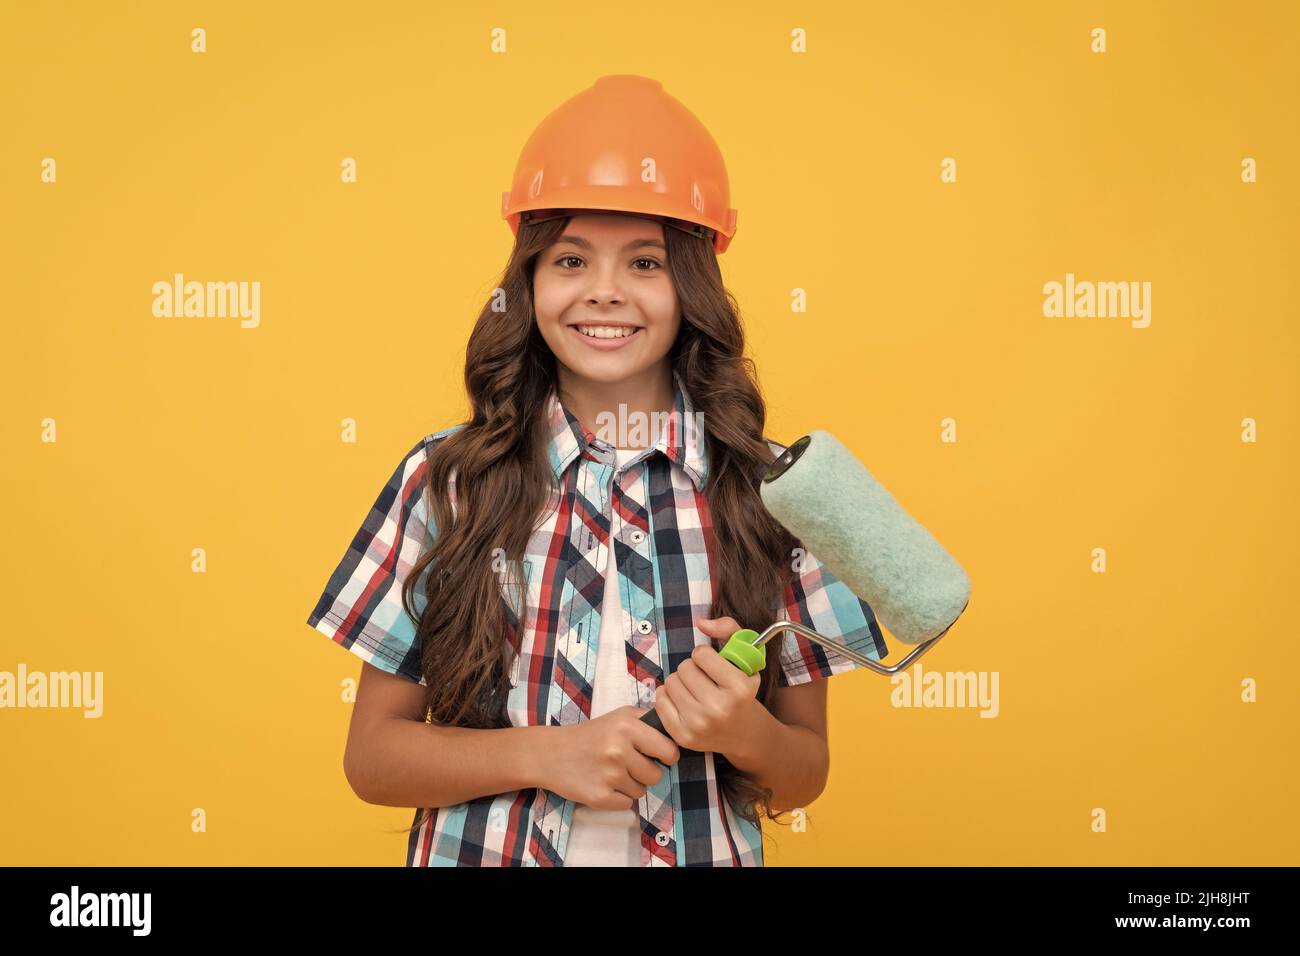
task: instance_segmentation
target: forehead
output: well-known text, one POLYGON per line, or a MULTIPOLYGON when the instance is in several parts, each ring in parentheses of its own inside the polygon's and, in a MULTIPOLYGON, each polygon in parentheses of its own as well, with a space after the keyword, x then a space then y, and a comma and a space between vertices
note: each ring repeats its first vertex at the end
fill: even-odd
POLYGON ((557 241, 561 241, 573 237, 585 238, 593 242, 635 239, 663 239, 663 224, 657 219, 614 212, 584 211, 573 216, 557 241))

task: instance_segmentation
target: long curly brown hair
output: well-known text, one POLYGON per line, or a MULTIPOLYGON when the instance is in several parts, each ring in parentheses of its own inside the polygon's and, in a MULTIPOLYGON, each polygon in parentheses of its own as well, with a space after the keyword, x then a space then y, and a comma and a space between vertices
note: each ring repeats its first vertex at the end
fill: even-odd
MULTIPOLYGON (((518 567, 531 533, 558 489, 546 452, 548 399, 557 382, 555 358, 538 329, 533 305, 532 274, 537 257, 558 240, 569 218, 522 223, 498 288, 484 307, 468 339, 464 377, 472 411, 472 420, 443 439, 429 455, 427 472, 433 524, 438 530, 432 549, 421 555, 403 585, 403 603, 418 625, 427 722, 475 728, 510 727, 506 706, 515 644, 501 593, 500 548, 511 567, 518 567), (422 580, 424 614, 415 613, 415 583, 422 580)), ((725 287, 711 241, 666 225, 663 230, 669 271, 682 307, 682 323, 669 357, 704 426, 709 466, 705 491, 716 545, 714 617, 733 616, 744 628, 765 629, 790 580, 790 562, 798 542, 765 510, 758 493, 759 480, 774 456, 764 436, 766 410, 745 345, 738 304, 725 287)), ((723 794, 736 812, 758 827, 761 815, 781 823, 771 804, 772 792, 715 753, 715 764, 723 794)), ((779 668, 762 669, 757 699, 770 710, 779 668)), ((406 833, 424 826, 435 808, 425 808, 406 833)))

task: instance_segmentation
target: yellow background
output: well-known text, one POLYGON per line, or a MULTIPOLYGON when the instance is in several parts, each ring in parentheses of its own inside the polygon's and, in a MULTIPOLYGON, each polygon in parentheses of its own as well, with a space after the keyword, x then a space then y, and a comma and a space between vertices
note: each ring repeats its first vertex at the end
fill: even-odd
POLYGON ((350 709, 339 694, 362 665, 304 621, 391 469, 421 436, 464 419, 463 344, 512 244, 498 207, 523 139, 548 111, 607 72, 653 75, 709 126, 727 157, 740 225, 723 273, 739 300, 770 412, 767 434, 786 442, 817 427, 832 430, 971 573, 971 608, 922 667, 999 672, 1001 714, 892 708, 889 680, 860 669, 831 685, 831 779, 804 834, 769 827, 768 864, 1300 864, 1297 800, 1296 486, 1299 12, 1293 3, 791 4, 534 5, 177 3, 9 3, 0 30, 4 289, 5 592, 0 670, 104 670, 105 716, 60 710, 0 711, 6 781, 0 795, 3 864, 402 864, 411 810, 366 805, 351 792, 340 768, 350 709), (1152 322, 1044 318, 1042 285, 1070 272, 1081 280, 1151 281, 1152 322), (262 321, 153 318, 151 285, 177 272, 197 281, 261 281, 262 321), (359 183, 340 183, 340 160, 357 158, 359 183), (358 420, 359 443, 340 442, 341 419, 358 420), (42 158, 57 159, 58 183, 40 182, 42 158), (958 182, 939 182, 944 156, 958 161, 958 182), (190 572, 193 547, 207 549, 207 574, 190 572), (1240 181, 1244 156, 1258 160, 1258 183, 1240 181), (807 314, 790 312, 793 288, 808 290, 807 314), (207 29, 207 53, 190 52, 193 27, 207 29), (789 51, 794 27, 807 30, 808 53, 789 51), (43 418, 57 420, 57 444, 40 442, 43 418), (1244 417, 1258 421, 1258 443, 1240 441, 1244 417), (1258 703, 1241 702, 1242 679, 1258 681, 1258 703), (506 29, 507 52, 490 52, 492 28, 506 29), (207 833, 190 832, 194 807, 207 810, 207 833), (1107 29, 1107 53, 1089 50, 1096 26, 1107 29), (955 419, 958 442, 940 443, 940 423, 955 419), (1095 547, 1107 549, 1108 572, 1089 569, 1095 547), (1107 832, 1091 831, 1092 808, 1106 809, 1107 832))

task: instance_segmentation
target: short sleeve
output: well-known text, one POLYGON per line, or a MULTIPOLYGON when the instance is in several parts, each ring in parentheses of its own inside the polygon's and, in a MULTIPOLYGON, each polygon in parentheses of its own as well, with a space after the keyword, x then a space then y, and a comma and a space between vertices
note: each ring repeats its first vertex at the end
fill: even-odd
MULTIPOLYGON (((388 479, 329 579, 306 623, 375 667, 423 685, 417 624, 404 609, 402 598, 403 585, 417 559, 432 546, 435 532, 427 505, 427 453, 444 433, 428 436, 407 453, 388 479)), ((422 612, 424 596, 417 588, 415 599, 417 612, 422 612)))
MULTIPOLYGON (((835 640, 873 660, 878 660, 889 653, 882 633, 871 607, 858 597, 810 552, 804 549, 792 560, 796 562, 784 595, 784 605, 777 612, 780 617, 805 626, 824 636, 835 640)), ((842 673, 863 666, 850 658, 791 631, 784 631, 780 638, 778 686, 800 684, 842 673)))

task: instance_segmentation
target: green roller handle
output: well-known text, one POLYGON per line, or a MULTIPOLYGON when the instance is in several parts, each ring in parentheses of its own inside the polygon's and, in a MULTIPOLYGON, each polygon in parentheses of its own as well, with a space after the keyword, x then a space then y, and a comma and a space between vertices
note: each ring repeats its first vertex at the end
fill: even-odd
MULTIPOLYGON (((718 654, 738 668, 747 676, 753 676, 765 667, 766 646, 755 646, 754 642, 760 637, 759 633, 751 629, 741 629, 734 632, 718 654)), ((651 709, 639 719, 662 733, 667 734, 655 709, 651 709)), ((679 748, 682 755, 693 754, 698 752, 685 748, 679 748)))

